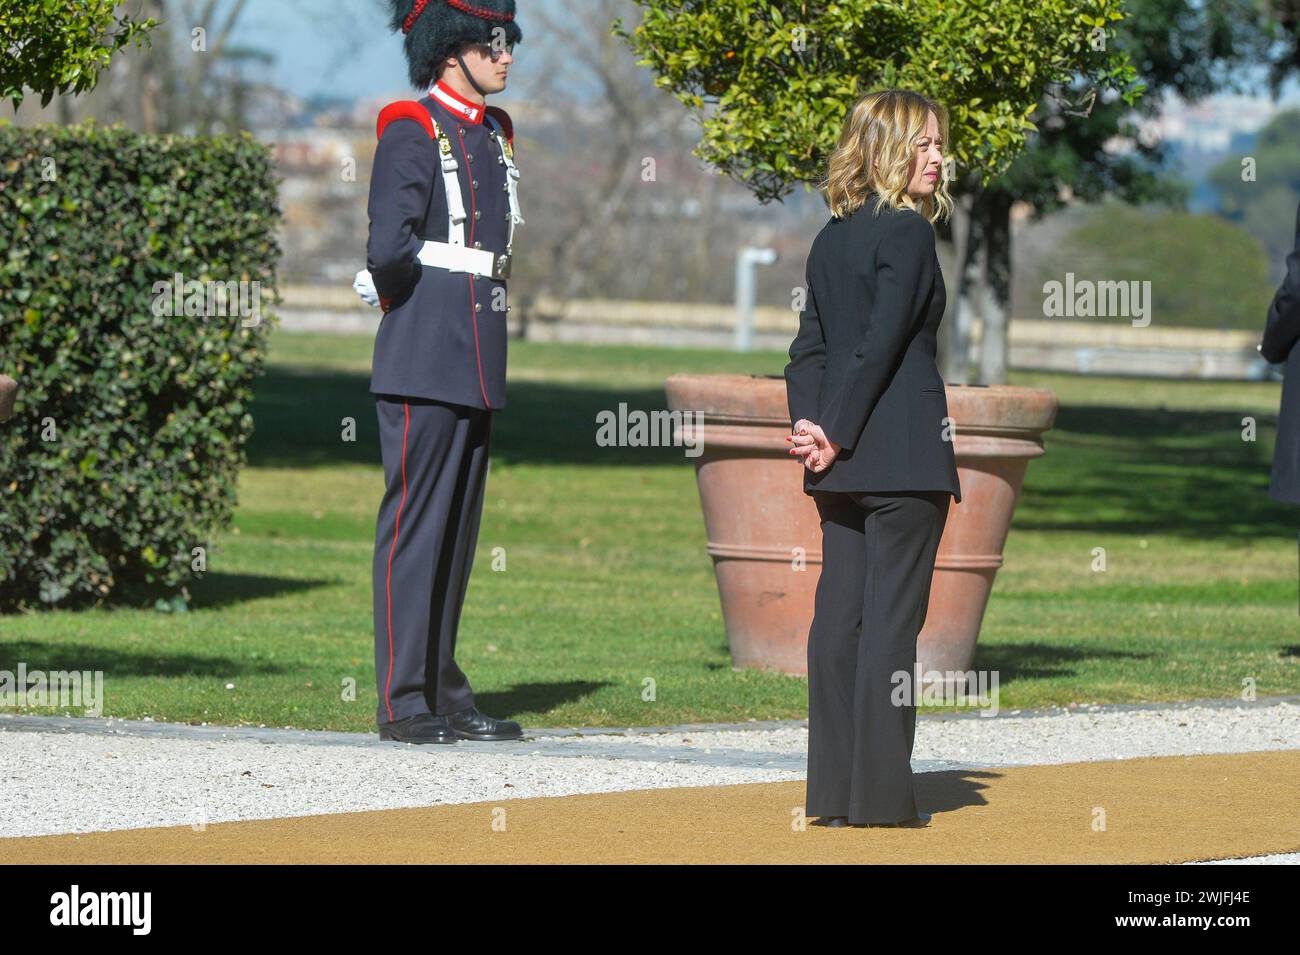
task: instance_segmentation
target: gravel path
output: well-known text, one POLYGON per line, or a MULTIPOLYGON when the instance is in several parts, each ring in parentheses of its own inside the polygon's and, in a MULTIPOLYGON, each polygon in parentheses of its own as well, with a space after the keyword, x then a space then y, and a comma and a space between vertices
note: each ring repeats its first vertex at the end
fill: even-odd
POLYGON ((160 826, 420 806, 499 799, 791 779, 800 775, 790 770, 707 766, 648 760, 538 758, 526 744, 487 750, 462 745, 412 746, 398 743, 372 747, 268 744, 246 740, 217 741, 90 734, 19 732, 5 734, 0 760, 0 836, 160 826))
MULTIPOLYGON (((807 730, 801 721, 601 730, 535 730, 522 742, 416 746, 378 741, 375 735, 8 715, 0 716, 0 837, 177 825, 540 796, 798 779, 804 777, 807 730)), ((1300 696, 1245 703, 1212 701, 1167 705, 1107 706, 1001 713, 989 719, 972 713, 919 716, 913 766, 921 771, 1300 748, 1300 696)), ((1251 860, 1297 863, 1300 854, 1251 860)))

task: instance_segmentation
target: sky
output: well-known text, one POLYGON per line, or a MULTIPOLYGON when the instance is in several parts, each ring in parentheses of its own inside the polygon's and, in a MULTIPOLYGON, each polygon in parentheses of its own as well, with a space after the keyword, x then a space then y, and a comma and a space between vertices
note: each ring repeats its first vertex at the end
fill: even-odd
MULTIPOLYGON (((402 99, 412 91, 407 79, 401 34, 388 29, 386 0, 249 0, 233 39, 239 45, 269 49, 276 58, 271 70, 271 81, 299 96, 340 95, 348 99, 367 99, 389 94, 402 99)), ((515 88, 527 88, 530 70, 529 43, 529 10, 540 8, 558 9, 556 0, 517 0, 518 17, 524 36, 511 71, 515 88)), ((1300 101, 1297 83, 1291 82, 1280 99, 1280 105, 1292 105, 1300 101)), ((531 33, 535 41, 540 41, 539 30, 531 33)))
MULTIPOLYGON (((270 76, 276 84, 303 98, 337 93, 351 99, 364 99, 390 93, 404 96, 410 92, 401 34, 388 29, 386 0, 251 0, 235 31, 234 42, 243 46, 269 48, 277 57, 270 76)), ((525 41, 518 47, 513 74, 527 81, 528 8, 553 4, 553 0, 519 0, 518 15, 525 41)))

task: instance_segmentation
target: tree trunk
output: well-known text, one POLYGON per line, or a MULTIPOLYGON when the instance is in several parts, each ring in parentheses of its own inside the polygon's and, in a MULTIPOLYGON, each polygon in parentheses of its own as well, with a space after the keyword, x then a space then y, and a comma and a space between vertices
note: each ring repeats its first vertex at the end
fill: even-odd
POLYGON ((969 356, 972 325, 975 317, 980 317, 982 309, 982 275, 979 265, 984 243, 984 222, 977 213, 981 193, 977 185, 958 200, 954 216, 955 271, 954 276, 954 307, 947 340, 947 348, 942 373, 946 381, 956 384, 965 384, 970 382, 970 365, 969 356))
POLYGON ((162 0, 147 0, 142 15, 156 19, 164 23, 150 48, 133 64, 137 69, 141 113, 139 130, 146 133, 175 132, 173 99, 174 87, 172 46, 173 38, 170 24, 162 0))
POLYGON ((979 379, 980 384, 1002 384, 1006 382, 1009 350, 1008 339, 1010 312, 1011 268, 1011 246, 1010 223, 1011 195, 1001 190, 991 190, 981 197, 979 217, 983 222, 984 246, 982 282, 983 314, 983 332, 981 341, 979 379))

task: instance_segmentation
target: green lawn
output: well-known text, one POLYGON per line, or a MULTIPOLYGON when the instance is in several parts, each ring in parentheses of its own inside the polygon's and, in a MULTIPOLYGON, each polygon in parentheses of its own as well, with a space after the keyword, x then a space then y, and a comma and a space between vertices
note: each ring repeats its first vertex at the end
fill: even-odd
MULTIPOLYGON (((1252 679, 1260 696, 1300 692, 1296 533, 1300 511, 1265 498, 1279 393, 1277 383, 1206 383, 1021 373, 1011 383, 1052 388, 1063 402, 1045 457, 1031 464, 982 631, 975 667, 1000 670, 1002 709, 1050 704, 1233 697, 1252 679), (1242 441, 1242 417, 1259 420, 1259 441, 1242 441), (1106 548, 1107 572, 1091 570, 1097 547, 1106 548)), ((777 674, 731 669, 690 460, 671 448, 597 448, 593 436, 598 409, 663 407, 663 379, 677 371, 781 373, 785 354, 511 343, 509 406, 494 422, 492 460, 478 556, 463 618, 458 655, 486 712, 534 726, 655 724, 806 716, 806 681, 777 674), (506 570, 492 570, 493 548, 505 548, 506 570), (655 702, 641 699, 646 677, 656 681, 655 702)), ((375 706, 370 570, 374 518, 382 488, 373 404, 367 391, 370 338, 277 334, 255 409, 257 424, 233 529, 219 537, 190 613, 173 615, 141 610, 42 613, 0 619, 0 668, 105 670, 107 716, 372 731, 375 706), (342 418, 357 421, 357 441, 341 441, 342 418), (346 681, 356 681, 355 701, 343 698, 346 681)))

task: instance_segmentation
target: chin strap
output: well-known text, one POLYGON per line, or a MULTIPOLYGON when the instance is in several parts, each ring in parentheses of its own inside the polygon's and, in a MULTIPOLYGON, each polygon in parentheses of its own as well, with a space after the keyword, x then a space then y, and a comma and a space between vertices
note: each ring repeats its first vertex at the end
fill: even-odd
POLYGON ((486 97, 488 94, 478 83, 467 67, 460 53, 456 53, 455 57, 460 67, 468 82, 479 95, 486 97))

